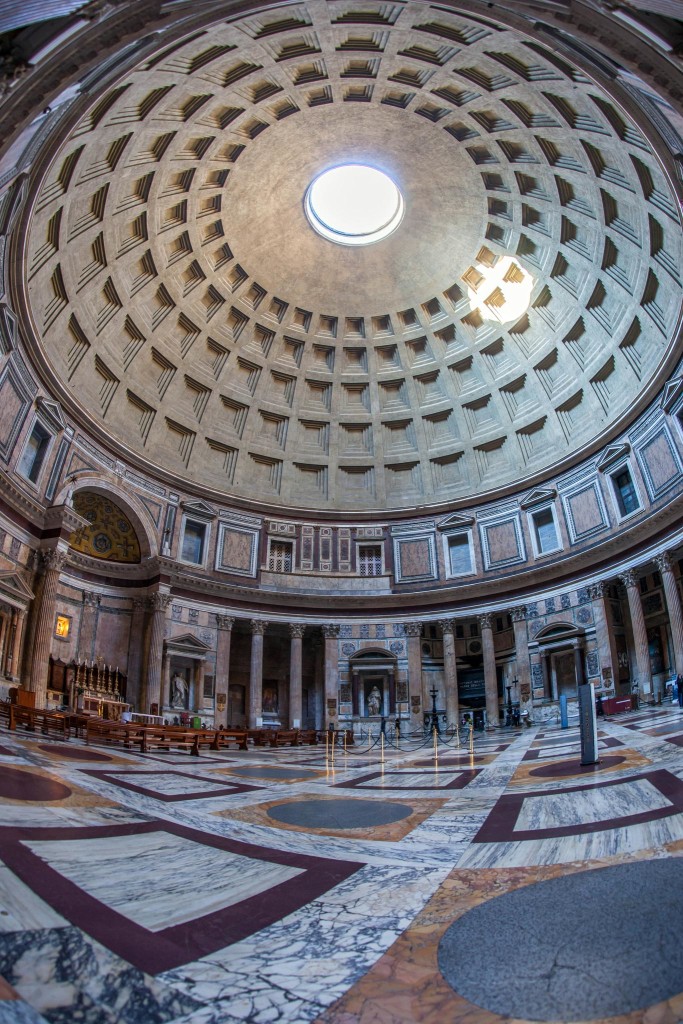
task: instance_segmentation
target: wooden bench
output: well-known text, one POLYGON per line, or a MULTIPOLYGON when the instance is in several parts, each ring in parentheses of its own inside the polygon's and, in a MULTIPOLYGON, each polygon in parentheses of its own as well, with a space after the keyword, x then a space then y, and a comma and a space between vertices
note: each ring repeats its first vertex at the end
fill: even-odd
POLYGON ((92 742, 106 743, 121 742, 127 749, 134 745, 142 752, 144 748, 144 738, 141 727, 135 724, 115 722, 97 718, 91 718, 85 723, 87 746, 92 742))
POLYGON ((169 726, 143 726, 141 730, 143 738, 142 752, 147 753, 153 750, 187 749, 193 756, 199 756, 199 746, 197 735, 201 730, 185 729, 181 727, 169 726))
POLYGON ((299 730, 299 745, 316 745, 318 742, 318 735, 316 730, 299 730))
POLYGON ((41 733, 46 735, 53 731, 59 733, 65 741, 70 737, 68 718, 60 713, 46 711, 10 703, 9 718, 9 730, 16 730, 18 725, 24 725, 28 731, 35 731, 38 727, 41 733))
POLYGON ((249 729, 247 731, 248 739, 252 740, 256 746, 266 746, 269 742, 269 734, 272 730, 260 729, 249 729))
POLYGON ((215 733, 212 749, 219 750, 224 746, 234 743, 238 749, 248 750, 248 734, 246 730, 235 730, 219 728, 215 733))
POLYGON ((271 748, 288 745, 293 746, 299 746, 299 730, 276 730, 268 737, 271 748))

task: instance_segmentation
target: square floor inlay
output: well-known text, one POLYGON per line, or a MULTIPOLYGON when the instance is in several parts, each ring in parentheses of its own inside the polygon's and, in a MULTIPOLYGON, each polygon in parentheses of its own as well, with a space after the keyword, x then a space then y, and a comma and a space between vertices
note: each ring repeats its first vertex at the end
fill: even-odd
POLYGON ((152 975, 204 957, 243 939, 298 910, 358 870, 358 863, 272 850, 208 834, 168 822, 152 821, 137 824, 46 828, 0 828, 0 860, 58 914, 134 966, 152 975))
POLYGON ((53 869, 102 903, 145 928, 155 932, 224 909, 267 890, 302 873, 302 869, 266 863, 209 846, 163 831, 133 835, 81 840, 27 842, 27 846, 53 869), (128 865, 134 865, 134 870, 126 870, 128 865))

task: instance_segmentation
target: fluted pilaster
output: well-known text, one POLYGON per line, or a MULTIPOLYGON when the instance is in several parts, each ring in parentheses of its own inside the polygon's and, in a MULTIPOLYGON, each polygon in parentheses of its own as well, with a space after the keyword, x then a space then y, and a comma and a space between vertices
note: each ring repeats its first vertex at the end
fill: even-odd
POLYGON ((640 686, 641 696, 652 693, 652 681, 646 628, 639 585, 639 575, 637 570, 632 569, 623 573, 619 576, 626 589, 632 628, 636 660, 637 681, 640 686))
POLYGON ((485 690, 486 706, 488 723, 490 727, 499 726, 500 718, 495 653, 492 625, 493 613, 485 613, 478 616, 482 640, 485 690))
POLYGON ((40 553, 40 561, 43 574, 41 590, 36 613, 32 664, 27 686, 36 694, 35 706, 40 709, 45 705, 48 669, 55 619, 57 591, 60 573, 67 559, 67 552, 56 549, 50 549, 40 553))
POLYGON ((291 641, 290 650, 290 675, 289 698, 290 728, 300 728, 302 724, 302 675, 303 653, 303 638, 305 630, 305 624, 299 623, 289 623, 289 629, 291 641))

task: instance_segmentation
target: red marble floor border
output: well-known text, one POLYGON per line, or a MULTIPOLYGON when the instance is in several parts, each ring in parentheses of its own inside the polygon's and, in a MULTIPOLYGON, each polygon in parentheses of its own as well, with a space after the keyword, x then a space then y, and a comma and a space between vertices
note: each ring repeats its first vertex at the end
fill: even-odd
MULTIPOLYGON (((354 788, 361 787, 365 789, 379 789, 383 791, 392 791, 401 792, 426 790, 437 793, 448 790, 462 790, 479 775, 482 769, 462 769, 461 773, 458 778, 443 786, 422 785, 399 786, 388 783, 383 785, 368 786, 363 784, 375 779, 387 778, 395 773, 391 771, 373 773, 350 781, 337 783, 331 788, 354 788)), ((426 774, 423 772, 416 772, 413 774, 426 774)))
POLYGON ((306 905, 356 872, 363 864, 348 861, 328 859, 260 848, 253 845, 203 833, 165 820, 115 826, 95 826, 52 828, 0 828, 0 859, 45 902, 74 925, 123 959, 144 972, 153 975, 191 962, 248 937, 306 905), (149 931, 90 895, 47 864, 24 844, 28 841, 86 840, 155 833, 169 833, 200 844, 260 861, 303 869, 302 874, 231 906, 159 931, 149 931))
POLYGON ((604 780, 591 785, 584 785, 544 791, 540 793, 507 794, 500 797, 478 832, 473 839, 472 843, 495 843, 556 838, 603 831, 616 828, 636 825, 672 816, 683 812, 683 781, 664 769, 626 778, 604 780), (660 808, 621 817, 544 829, 518 830, 514 828, 525 800, 532 799, 543 799, 551 796, 623 785, 643 779, 647 780, 671 803, 670 807, 660 808))
MULTIPOLYGON (((179 794, 160 793, 151 788, 136 784, 113 776, 127 774, 139 779, 144 779, 146 772, 134 771, 124 772, 113 769, 107 770, 88 770, 82 769, 83 774, 102 780, 116 786, 159 801, 172 803, 190 800, 199 800, 259 790, 260 786, 236 783, 228 785, 208 779, 200 780, 215 787, 215 791, 198 791, 179 794)), ((168 770, 162 773, 166 776, 172 775, 197 781, 196 776, 180 771, 168 770)), ((153 774, 161 774, 157 771, 153 774)))

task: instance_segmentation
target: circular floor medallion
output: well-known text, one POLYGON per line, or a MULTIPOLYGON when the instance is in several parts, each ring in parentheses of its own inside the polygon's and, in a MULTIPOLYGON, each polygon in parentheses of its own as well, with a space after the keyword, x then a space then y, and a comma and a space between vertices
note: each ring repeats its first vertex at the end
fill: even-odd
POLYGON ((42 744, 39 749, 46 752, 66 759, 81 760, 91 762, 109 762, 113 759, 105 754, 82 748, 72 747, 61 745, 54 745, 42 744))
POLYGON ((556 778, 566 776, 574 776, 584 774, 590 775, 613 768, 626 760, 625 756, 621 755, 602 756, 597 764, 582 765, 579 758, 562 761, 552 764, 546 764, 530 770, 529 775, 534 777, 547 778, 556 778))
POLYGON ((0 775, 0 798, 31 802, 50 802, 68 798, 72 791, 65 785, 52 779, 19 769, 11 767, 5 767, 0 775))
POLYGON ((308 800, 279 804, 268 811, 269 817, 287 824, 316 828, 337 829, 351 829, 386 825, 404 819, 412 813, 412 809, 409 805, 395 802, 353 799, 308 800))
POLYGON ((683 963, 680 950, 680 923, 683 918, 683 857, 626 864, 573 874, 530 885, 485 902, 466 913, 449 927, 439 944, 438 961, 443 977, 458 994, 487 1011, 534 1021, 589 1021, 633 1012, 679 994, 683 989, 683 963), (507 971, 501 957, 501 950, 524 950, 507 971), (644 963, 644 950, 652 951, 644 963))
POLYGON ((252 778, 269 779, 275 781, 285 781, 301 779, 305 779, 309 777, 315 777, 317 773, 306 770, 290 769, 279 767, 273 767, 245 766, 241 767, 230 768, 230 774, 246 778, 252 778))

